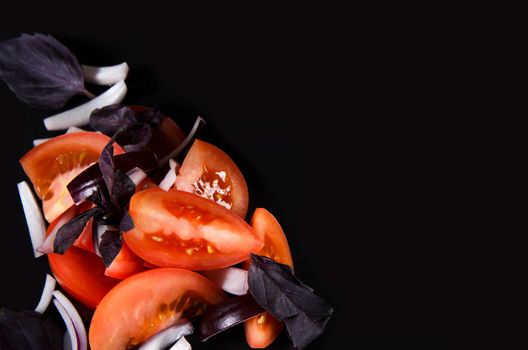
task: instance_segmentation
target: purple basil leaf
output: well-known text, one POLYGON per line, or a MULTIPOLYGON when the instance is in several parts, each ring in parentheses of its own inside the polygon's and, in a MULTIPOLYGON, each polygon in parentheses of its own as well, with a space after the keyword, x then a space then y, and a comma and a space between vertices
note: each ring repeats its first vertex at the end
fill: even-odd
POLYGON ((284 322, 295 349, 303 349, 322 334, 333 312, 333 308, 328 305, 324 300, 313 293, 313 289, 305 285, 293 275, 292 269, 286 265, 280 264, 266 257, 251 254, 251 264, 248 276, 249 291, 258 303, 275 318, 284 322))
POLYGON ((118 132, 116 136, 116 141, 121 145, 122 145, 127 152, 131 152, 140 151, 150 140, 152 136, 152 131, 149 125, 144 123, 136 123, 118 132))
POLYGON ((128 209, 125 208, 122 215, 120 224, 119 225, 119 231, 122 232, 127 232, 131 230, 135 227, 135 225, 132 218, 129 213, 128 209))
POLYGON ((104 181, 107 187, 107 188, 111 197, 113 192, 114 186, 114 171, 115 171, 113 155, 113 141, 110 141, 103 150, 99 159, 99 167, 104 181))
POLYGON ((83 73, 79 63, 74 55, 62 44, 51 36, 37 33, 33 35, 23 34, 19 37, 0 42, 0 77, 16 95, 20 99, 32 107, 51 110, 61 109, 71 97, 78 94, 90 94, 85 90, 83 73))
POLYGON ((99 244, 99 251, 101 255, 103 262, 108 268, 119 253, 122 247, 122 237, 121 233, 117 230, 107 230, 101 235, 101 240, 99 244))
POLYGON ((99 131, 110 137, 120 130, 131 126, 135 124, 136 120, 134 112, 129 107, 122 105, 110 105, 93 111, 90 117, 90 125, 94 130, 99 131))
POLYGON ((156 108, 147 108, 143 110, 136 113, 136 120, 141 123, 145 123, 149 125, 154 128, 156 128, 160 125, 161 121, 161 113, 159 109, 160 108, 154 107, 156 108))
POLYGON ((54 243, 54 252, 60 254, 64 254, 69 247, 74 243, 76 239, 80 236, 87 224, 90 219, 95 216, 103 213, 102 209, 98 207, 94 207, 82 213, 78 216, 74 218, 62 226, 57 233, 54 243))
POLYGON ((113 191, 113 195, 114 201, 121 209, 128 208, 129 203, 131 198, 134 194, 136 189, 135 185, 126 173, 118 169, 115 172, 115 179, 113 191))

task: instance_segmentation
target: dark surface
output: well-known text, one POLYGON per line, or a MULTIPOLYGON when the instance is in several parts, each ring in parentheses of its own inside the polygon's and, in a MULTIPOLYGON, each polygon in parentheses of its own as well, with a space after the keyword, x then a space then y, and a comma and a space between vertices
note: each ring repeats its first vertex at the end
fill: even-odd
MULTIPOLYGON (((439 94, 436 76, 442 69, 435 60, 434 35, 425 31, 422 25, 410 25, 407 20, 387 22, 391 8, 363 14, 342 12, 334 18, 319 10, 315 18, 300 10, 236 22, 202 14, 194 21, 185 22, 186 15, 154 8, 138 9, 142 17, 116 16, 99 20, 55 15, 57 20, 39 16, 36 8, 14 24, 0 23, 0 41, 23 32, 50 32, 70 48, 83 64, 108 65, 127 60, 131 68, 126 103, 158 106, 188 131, 198 114, 208 122, 206 139, 229 153, 244 173, 250 189, 250 215, 256 206, 268 208, 278 218, 287 234, 294 258, 296 274, 337 310, 324 333, 309 349, 422 349, 447 347, 447 287, 443 278, 447 254, 439 254, 443 238, 439 228, 446 211, 436 204, 438 190, 443 188, 434 145, 435 131, 440 124, 437 113, 445 95, 439 94), (316 18, 328 19, 324 24, 316 18)), ((27 108, 1 82, 0 101, 3 124, 4 203, 1 218, 4 228, 0 238, 2 282, 0 290, 0 305, 13 308, 34 307, 38 301, 48 267, 45 258, 34 260, 15 184, 25 178, 17 161, 31 146, 32 139, 49 136, 41 121, 48 113, 27 108)), ((214 338, 204 349, 247 349, 242 330, 238 327, 214 338)), ((289 345, 284 335, 271 349, 285 349, 289 345)))

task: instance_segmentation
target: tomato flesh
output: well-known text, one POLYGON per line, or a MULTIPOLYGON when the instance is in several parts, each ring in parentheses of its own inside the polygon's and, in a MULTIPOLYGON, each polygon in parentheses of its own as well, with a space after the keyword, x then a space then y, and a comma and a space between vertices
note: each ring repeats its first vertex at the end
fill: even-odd
POLYGON ((135 224, 135 228, 124 234, 125 241, 132 250, 140 257, 151 264, 164 267, 177 267, 195 270, 210 270, 226 267, 240 262, 248 258, 249 254, 259 251, 263 246, 262 241, 244 221, 230 211, 208 200, 186 192, 174 190, 166 192, 162 190, 152 188, 137 193, 132 197, 129 210, 135 224))
POLYGON ((222 301, 226 298, 222 291, 211 282, 199 274, 187 270, 171 268, 160 268, 135 275, 123 281, 113 289, 105 296, 96 310, 91 323, 89 333, 90 346, 92 350, 112 350, 135 349, 142 343, 156 333, 177 323, 187 321, 203 313, 208 306, 222 301))
MULTIPOLYGON (((42 199, 45 218, 51 223, 74 204, 72 199, 66 187, 71 180, 93 163, 97 161, 103 148, 111 140, 107 136, 93 132, 80 132, 60 135, 34 148, 21 158, 20 162, 26 174, 30 179, 39 198, 42 199)), ((123 149, 115 143, 114 148, 115 155, 124 153, 123 149)))
MULTIPOLYGON (((264 247, 256 254, 268 257, 280 263, 285 264, 293 268, 293 261, 286 237, 280 225, 274 216, 268 211, 259 207, 255 212, 251 221, 251 225, 255 231, 264 242, 264 247)), ((244 326, 246 337, 248 344, 251 348, 265 348, 271 344, 283 330, 284 324, 274 318, 268 313, 263 313, 245 322, 244 326)), ((246 260, 243 265, 247 270, 249 267, 249 260, 246 260)))
POLYGON ((218 148, 208 143, 198 140, 196 140, 190 149, 183 163, 176 181, 176 188, 183 191, 190 192, 211 200, 224 207, 231 210, 241 218, 245 218, 248 206, 248 191, 246 182, 241 172, 231 158, 224 152, 218 148))

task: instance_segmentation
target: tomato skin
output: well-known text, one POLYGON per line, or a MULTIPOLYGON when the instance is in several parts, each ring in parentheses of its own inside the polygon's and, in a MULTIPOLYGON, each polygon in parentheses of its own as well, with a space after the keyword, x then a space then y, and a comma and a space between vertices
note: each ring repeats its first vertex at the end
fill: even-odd
POLYGON ((92 309, 96 308, 101 300, 119 281, 104 275, 105 271, 105 267, 100 258, 93 254, 73 246, 66 251, 64 255, 54 254, 48 254, 48 260, 53 274, 60 285, 71 295, 77 300, 92 309))
POLYGON ((159 331, 184 320, 190 306, 195 304, 195 312, 204 312, 202 306, 215 304, 226 299, 225 294, 211 282, 199 274, 187 270, 171 268, 160 268, 135 275, 121 282, 105 296, 96 310, 91 322, 89 333, 90 346, 92 350, 120 350, 130 348, 134 348, 159 331), (200 302, 194 304, 195 300, 200 302))
POLYGON ((225 171, 229 180, 231 188, 230 197, 232 204, 231 210, 241 218, 245 218, 248 207, 248 190, 246 182, 241 172, 231 158, 224 152, 215 146, 199 140, 195 140, 183 162, 176 181, 176 189, 184 191, 194 193, 194 189, 193 185, 204 173, 204 167, 213 171, 225 171))
POLYGON ((124 233, 124 238, 129 247, 140 257, 151 264, 164 267, 176 267, 199 271, 217 269, 233 265, 247 259, 250 253, 257 252, 263 247, 263 243, 247 223, 227 209, 220 206, 208 200, 187 192, 172 190, 166 192, 162 190, 152 188, 137 193, 132 197, 129 210, 135 224, 135 228, 128 232, 124 233))
MULTIPOLYGON (((74 204, 66 187, 68 183, 91 164, 97 161, 102 150, 111 139, 107 136, 93 132, 81 132, 61 135, 56 137, 33 148, 20 159, 20 163, 32 183, 39 198, 43 200, 44 214, 48 222, 52 222, 74 204)), ((114 151, 115 155, 124 153, 123 149, 118 145, 114 143, 114 151)))
MULTIPOLYGON (((251 225, 255 231, 264 242, 264 248, 256 254, 268 257, 280 263, 285 264, 293 268, 293 261, 286 237, 280 225, 274 216, 268 210, 261 208, 256 209, 251 222, 251 225)), ((263 313, 243 323, 248 345, 252 348, 265 348, 271 344, 284 329, 284 324, 274 318, 268 313, 263 313)), ((249 259, 243 263, 244 268, 249 269, 249 259)))

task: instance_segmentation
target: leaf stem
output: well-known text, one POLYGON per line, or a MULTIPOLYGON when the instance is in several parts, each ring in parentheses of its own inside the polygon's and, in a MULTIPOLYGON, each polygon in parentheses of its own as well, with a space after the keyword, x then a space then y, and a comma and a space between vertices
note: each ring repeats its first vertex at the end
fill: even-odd
POLYGON ((82 92, 82 94, 86 96, 91 99, 95 98, 97 96, 95 95, 89 91, 85 89, 82 92))

